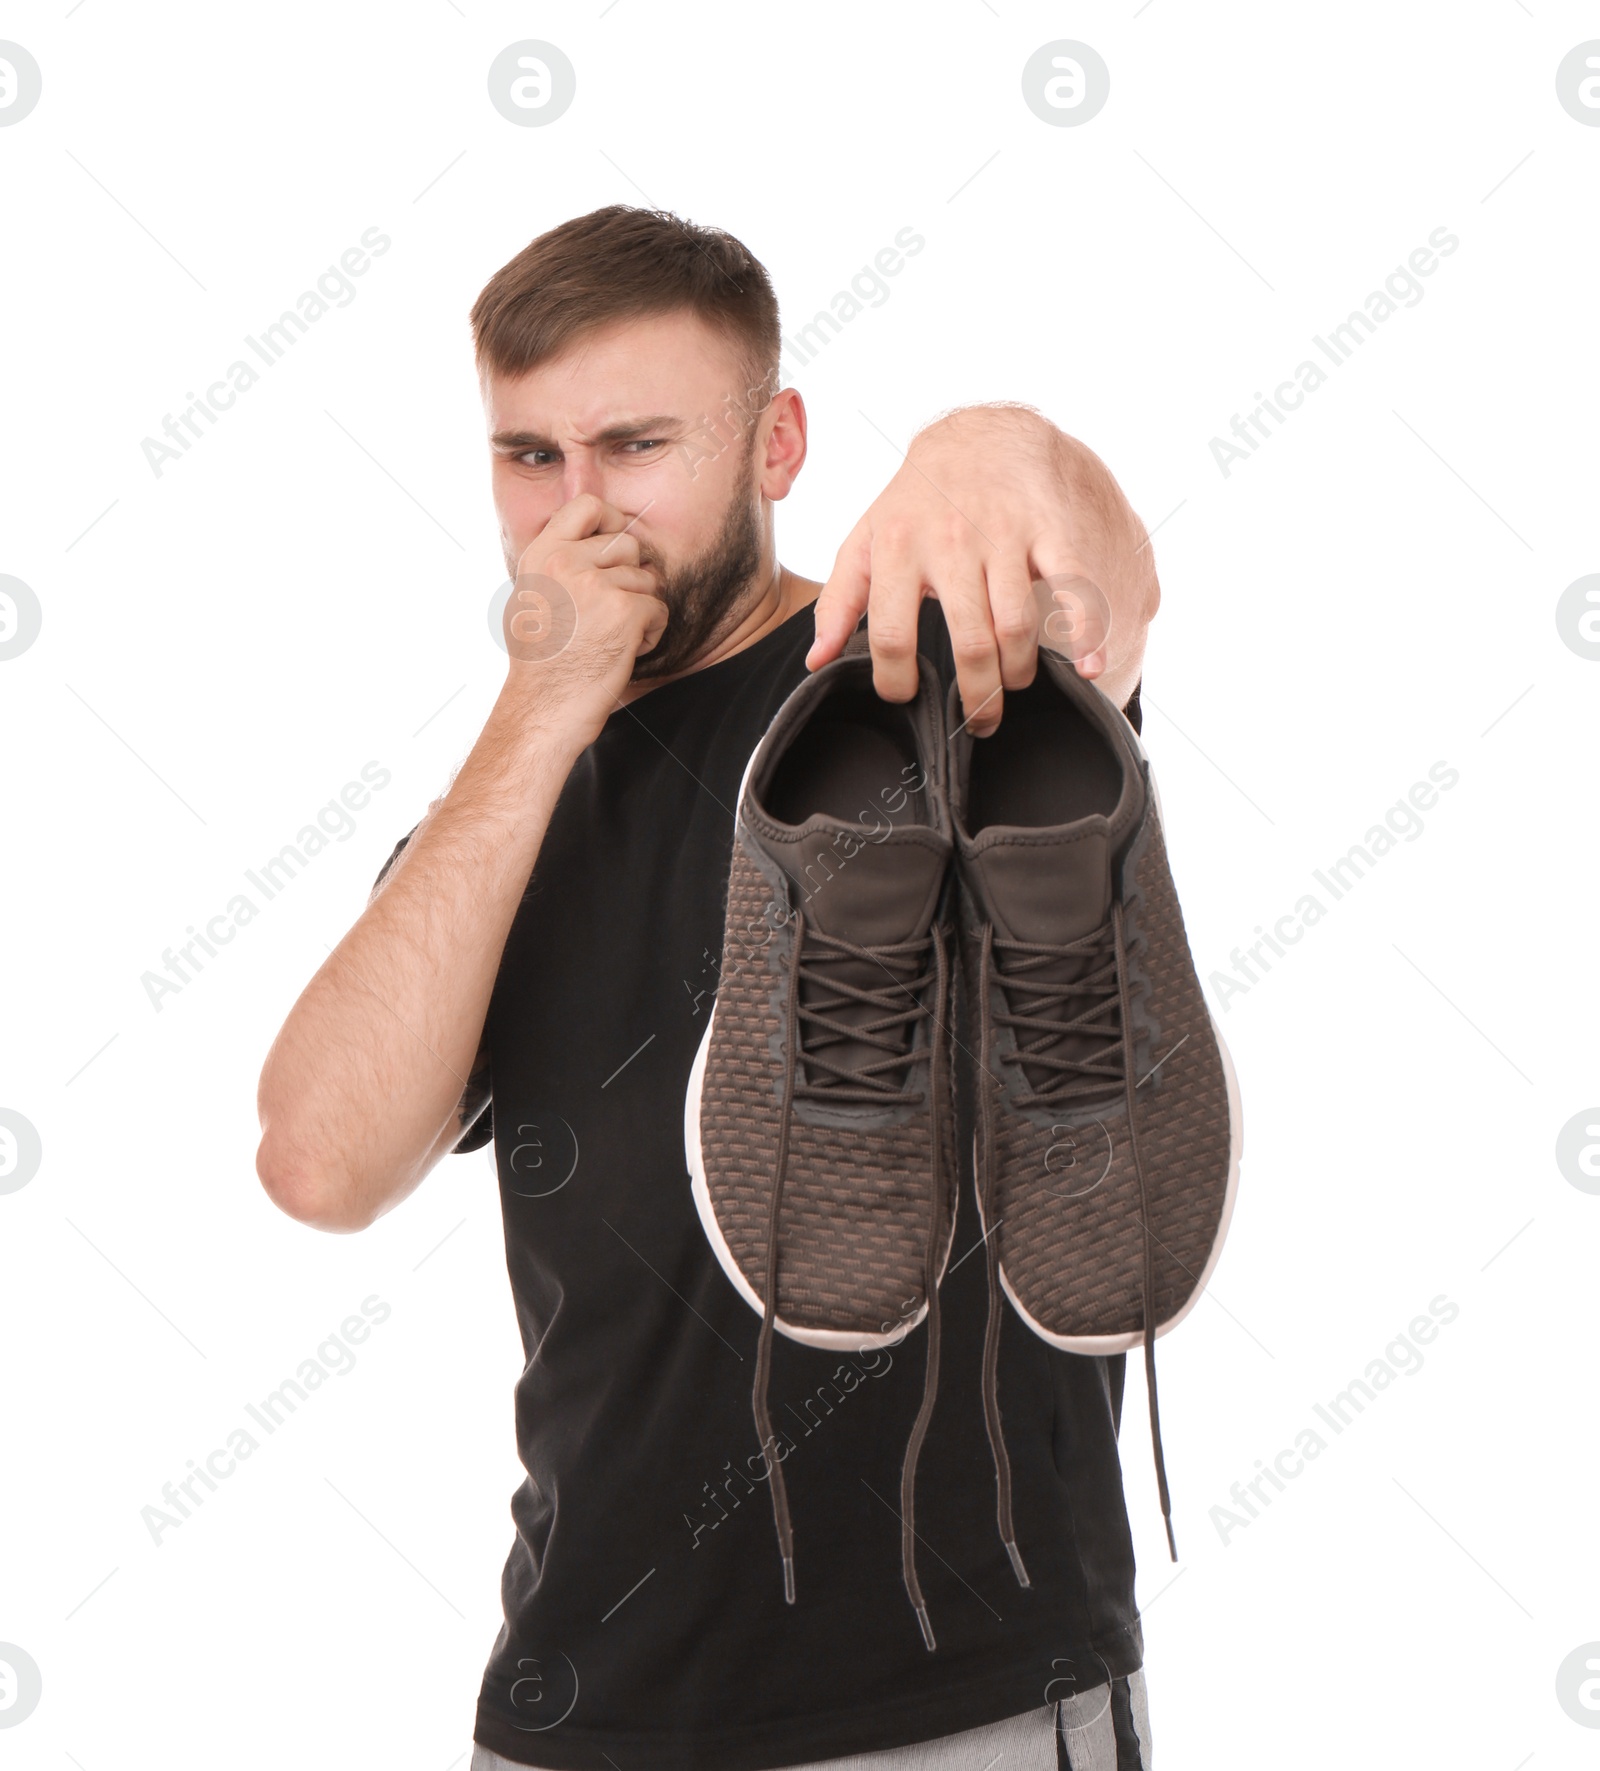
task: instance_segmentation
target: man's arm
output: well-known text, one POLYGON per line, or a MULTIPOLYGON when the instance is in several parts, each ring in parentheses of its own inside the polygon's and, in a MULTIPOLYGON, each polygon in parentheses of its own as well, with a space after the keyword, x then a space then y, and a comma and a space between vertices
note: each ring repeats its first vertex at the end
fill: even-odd
MULTIPOLYGON (((441 1134, 439 1149, 430 1155, 429 1168, 438 1156, 481 1148, 493 1135, 491 1068, 486 1030, 459 1101, 455 1122, 441 1134)), ((418 832, 415 828, 398 842, 378 874, 368 898, 369 905, 382 888, 402 853, 418 832)), ((428 816, 436 811, 443 800, 443 796, 428 807, 428 816)))
POLYGON ((865 610, 879 694, 904 701, 915 693, 917 609, 929 590, 937 596, 948 624, 965 713, 975 735, 987 735, 1000 721, 1004 690, 1025 687, 1034 675, 1042 621, 1050 622, 1050 639, 1065 632, 1079 671, 1123 707, 1140 679, 1147 628, 1161 595, 1147 532, 1100 457, 1028 406, 1003 404, 962 408, 931 423, 914 438, 901 467, 846 540, 816 606, 816 642, 806 661, 813 670, 837 656, 865 610), (1059 615, 1041 607, 1031 586, 1043 578, 1064 585, 1059 615))
POLYGON ((668 618, 621 513, 591 496, 563 505, 523 556, 506 618, 509 675, 477 742, 447 792, 423 819, 363 913, 298 999, 266 1060, 257 1094, 262 1134, 256 1169, 270 1197, 288 1214, 319 1229, 362 1229, 409 1194, 461 1135, 463 1112, 473 1112, 471 1078, 502 950, 566 776, 615 707, 638 656, 657 642, 668 618), (535 573, 555 582, 576 607, 575 637, 552 658, 527 658, 518 624, 533 613, 535 573))

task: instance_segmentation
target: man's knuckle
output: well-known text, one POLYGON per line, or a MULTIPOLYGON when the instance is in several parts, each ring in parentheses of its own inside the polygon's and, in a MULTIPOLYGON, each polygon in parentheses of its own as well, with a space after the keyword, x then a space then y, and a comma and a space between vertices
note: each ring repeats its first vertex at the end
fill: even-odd
POLYGON ((870 636, 873 650, 880 655, 898 657, 908 654, 913 647, 915 630, 908 624, 894 619, 886 620, 880 617, 870 623, 870 636))
POLYGON ((874 551, 881 549, 901 556, 911 551, 921 531, 921 525, 909 517, 902 515, 891 515, 884 518, 877 528, 874 537, 874 551))
POLYGON ((940 512, 932 519, 931 530, 934 538, 943 549, 970 548, 976 540, 976 532, 970 520, 959 510, 947 508, 940 512))
POLYGON ((1001 609, 994 615, 996 636, 1004 641, 1023 641, 1033 637, 1035 630, 1035 616, 1031 606, 1014 604, 1001 609))
POLYGON ((994 648, 991 640, 983 634, 965 630, 951 635, 952 652, 959 665, 977 666, 988 662, 993 656, 994 648))

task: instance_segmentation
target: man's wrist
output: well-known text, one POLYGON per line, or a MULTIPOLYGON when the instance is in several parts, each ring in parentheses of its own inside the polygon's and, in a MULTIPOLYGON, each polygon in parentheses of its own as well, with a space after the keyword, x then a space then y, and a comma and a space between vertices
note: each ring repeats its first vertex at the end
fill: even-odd
POLYGON ((558 766, 564 775, 594 739, 610 711, 597 706, 583 706, 568 698, 553 698, 545 686, 521 679, 516 671, 506 678, 485 726, 485 732, 494 735, 501 748, 521 758, 541 758, 547 766, 558 766))

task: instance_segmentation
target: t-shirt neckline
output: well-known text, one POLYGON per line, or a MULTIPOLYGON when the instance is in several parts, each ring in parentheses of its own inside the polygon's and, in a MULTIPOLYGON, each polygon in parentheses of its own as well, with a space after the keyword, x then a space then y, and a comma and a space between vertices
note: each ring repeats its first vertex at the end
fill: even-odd
POLYGON ((670 697, 673 690, 687 690, 712 680, 736 667, 747 668, 779 648, 779 641, 792 638, 793 625, 814 610, 814 601, 804 605, 784 621, 757 640, 738 651, 681 677, 652 689, 635 701, 618 707, 612 717, 619 713, 636 713, 646 705, 662 705, 661 697, 670 697))

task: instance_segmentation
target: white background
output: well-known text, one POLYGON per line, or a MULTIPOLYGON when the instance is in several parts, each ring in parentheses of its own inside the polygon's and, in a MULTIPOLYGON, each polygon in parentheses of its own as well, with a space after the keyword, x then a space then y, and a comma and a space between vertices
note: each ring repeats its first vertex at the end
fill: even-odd
POLYGON ((810 410, 812 457, 778 521, 784 563, 818 579, 919 423, 962 400, 1028 399, 1102 454, 1152 529, 1165 596, 1146 664, 1146 730, 1201 975, 1281 914, 1439 760, 1461 781, 1267 977, 1215 1008, 1242 1077, 1248 1128, 1239 1212, 1210 1297, 1162 1348, 1162 1404, 1182 1571, 1165 1558, 1133 1359, 1124 1445, 1154 1721, 1163 1766, 1591 1765, 1600 1739, 1561 1711, 1556 1668, 1600 1632, 1593 1273, 1600 1204, 1557 1168, 1559 1128, 1598 1101, 1592 908, 1600 671, 1557 633, 1561 589, 1599 567, 1594 323, 1600 136, 1556 103, 1555 68, 1600 13, 1562 0, 1283 5, 955 3, 766 9, 647 0, 524 9, 475 0, 242 7, 11 4, 0 24, 44 69, 38 109, 1 135, 4 337, 1 571, 25 580, 44 609, 39 641, 0 669, 5 844, 0 1103, 39 1129, 42 1167, 0 1203, 0 1628, 43 1669, 43 1702, 0 1746, 17 1767, 364 1765, 436 1771, 464 1763, 519 1476, 510 1423, 519 1357, 489 1163, 460 1157, 365 1235, 318 1236, 276 1212, 253 1176, 255 1076, 280 1019, 474 737, 504 668, 484 615, 502 575, 465 319, 486 277, 539 231, 612 200, 656 204, 735 232, 770 269, 790 336, 908 225, 927 247, 796 379, 810 410), (373 1293, 393 1312, 337 1377, 157 1548, 140 1514, 373 1293), (393 249, 179 461, 155 476, 139 447, 371 226, 393 249), (1441 226, 1460 248, 1258 452, 1224 477, 1208 445, 1441 226), (157 1013, 139 980, 373 760, 393 776, 337 841, 157 1013), (1226 1545, 1210 1516, 1441 1293, 1460 1307, 1425 1357, 1226 1545), (577 67, 576 102, 550 127, 515 128, 486 99, 488 63, 522 37, 556 42, 577 67), (1091 43, 1111 68, 1110 102, 1082 127, 1048 127, 1021 101, 1022 64, 1059 37, 1091 43))

